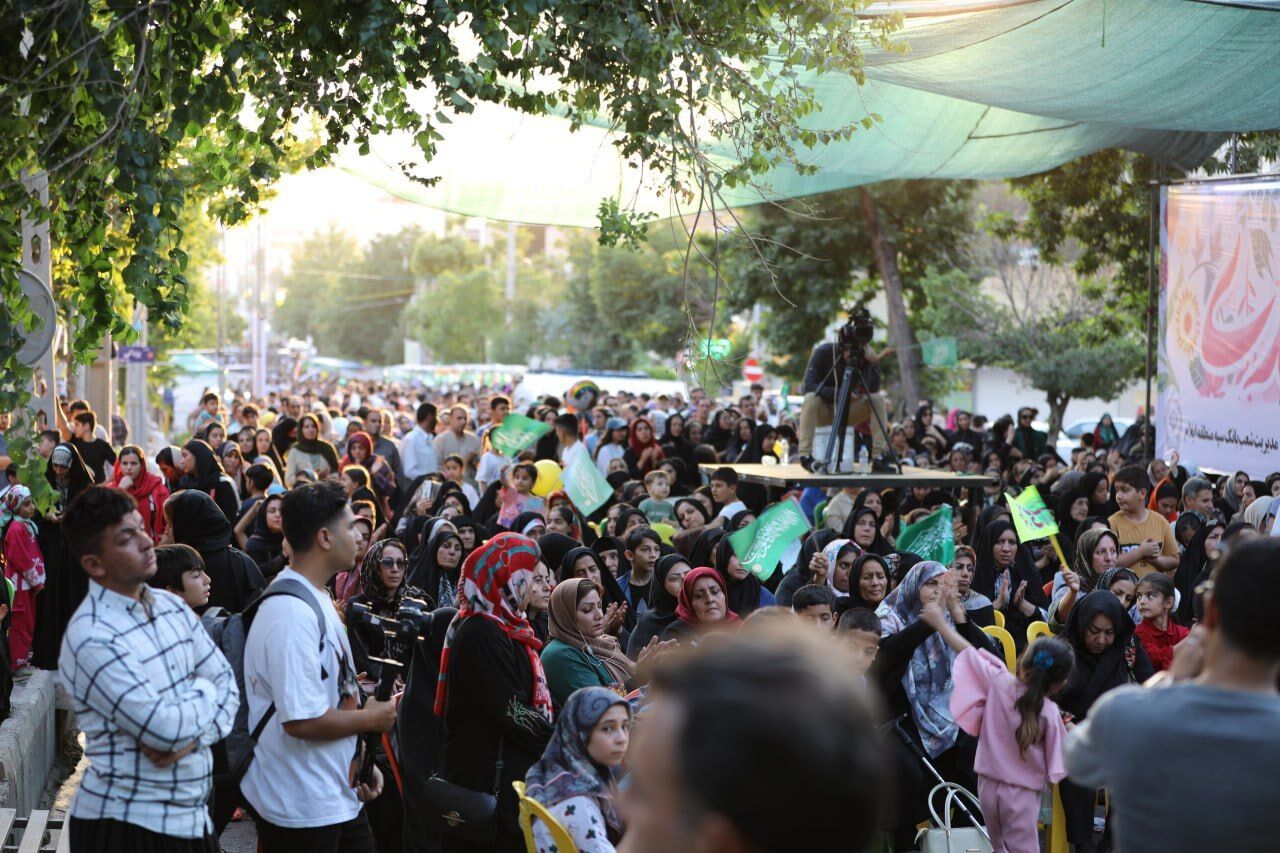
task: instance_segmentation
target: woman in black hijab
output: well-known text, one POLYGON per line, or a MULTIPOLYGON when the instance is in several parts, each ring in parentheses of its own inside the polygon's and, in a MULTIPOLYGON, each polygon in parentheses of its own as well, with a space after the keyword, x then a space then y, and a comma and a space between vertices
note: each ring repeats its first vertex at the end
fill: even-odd
MULTIPOLYGON (((587 576, 602 588, 601 608, 607 610, 610 605, 615 605, 620 608, 627 607, 627 600, 620 584, 607 568, 599 555, 589 547, 579 545, 571 540, 573 546, 563 551, 563 543, 555 542, 550 550, 543 549, 544 561, 549 567, 555 565, 556 584, 587 576), (577 564, 584 557, 592 560, 592 566, 584 576, 577 564), (554 564, 549 559, 556 555, 560 557, 554 564)), ((634 612, 629 608, 624 615, 623 628, 628 631, 635 626, 637 618, 634 612)), ((547 534, 542 539, 554 536, 567 539, 559 534, 547 534)))
POLYGON ((845 521, 841 536, 855 542, 863 551, 878 554, 882 556, 889 554, 893 548, 881 533, 879 525, 880 521, 878 513, 871 507, 865 506, 852 511, 845 521), (874 527, 874 534, 868 542, 866 534, 858 532, 858 522, 864 518, 869 518, 871 523, 874 527))
POLYGON ((207 443, 198 439, 192 439, 183 446, 179 465, 185 475, 179 485, 181 489, 195 490, 210 496, 227 520, 239 518, 239 500, 233 484, 227 476, 217 456, 207 443))
POLYGON ((1027 645, 1026 627, 1032 622, 1045 619, 1049 601, 1043 590, 1043 584, 1029 549, 1017 540, 1015 527, 1010 520, 997 519, 986 526, 975 550, 976 566, 971 588, 991 599, 1005 613, 1006 627, 1014 638, 1016 647, 1019 651, 1027 645), (997 580, 1007 571, 1009 575, 1008 585, 1002 589, 1003 597, 996 597, 997 580), (1018 598, 1018 590, 1025 582, 1020 602, 1018 598))
POLYGON ((200 553, 211 581, 211 588, 208 607, 220 607, 230 613, 239 613, 267 585, 263 573, 248 555, 232 546, 232 526, 210 496, 202 491, 188 490, 175 495, 166 505, 175 542, 188 545, 200 553))
POLYGON ((811 582, 812 572, 809 565, 815 553, 819 553, 829 544, 837 538, 843 538, 840 533, 829 528, 822 528, 812 532, 805 537, 795 564, 787 570, 775 591, 776 604, 785 607, 791 607, 793 596, 797 590, 811 582))
POLYGON ((1089 516, 1095 516, 1108 517, 1119 509, 1110 495, 1110 486, 1106 473, 1094 471, 1086 473, 1082 478, 1079 489, 1089 499, 1089 516))
POLYGON ((512 522, 508 529, 513 532, 536 539, 542 536, 546 528, 545 518, 540 511, 528 511, 519 514, 512 522))
POLYGON ((289 416, 281 416, 271 428, 271 447, 267 454, 274 462, 278 471, 282 476, 286 469, 285 460, 289 451, 294 443, 299 421, 289 416))
POLYGON ((735 439, 735 430, 729 426, 729 421, 734 417, 730 409, 722 409, 712 414, 711 425, 703 432, 702 443, 712 446, 723 457, 735 439))
POLYGON ((625 557, 625 545, 619 538, 611 536, 600 536, 590 546, 605 565, 607 570, 617 578, 630 570, 625 557))
POLYGON ((537 538, 538 546, 542 561, 557 578, 558 582, 563 561, 565 557, 569 552, 582 546, 580 542, 565 534, 554 532, 547 532, 537 538))
MULTIPOLYGON (((268 515, 273 504, 280 504, 284 498, 282 494, 271 494, 263 498, 254 520, 253 530, 243 549, 254 561, 266 578, 271 579, 283 568, 285 561, 283 554, 283 533, 277 521, 277 529, 273 530, 268 520, 268 515)), ((277 505, 277 520, 279 514, 277 505)))
MULTIPOLYGON (((1135 625, 1116 595, 1106 589, 1097 589, 1082 598, 1072 609, 1060 638, 1069 643, 1075 652, 1075 667, 1066 685, 1055 698, 1060 708, 1078 722, 1085 719, 1091 707, 1106 692, 1131 683, 1141 683, 1154 674, 1154 668, 1139 643, 1133 642, 1135 625), (1108 641, 1107 630, 1114 633, 1108 641)), ((1060 782, 1060 793, 1064 808, 1068 841, 1077 847, 1092 843, 1094 804, 1097 791, 1076 785, 1068 778, 1060 782)))
POLYGON ((77 449, 65 441, 56 446, 51 454, 45 471, 46 479, 58 494, 55 513, 39 518, 37 539, 45 564, 46 582, 44 590, 36 596, 36 620, 32 644, 32 665, 39 669, 57 670, 61 644, 66 625, 87 593, 88 578, 67 544, 61 526, 61 517, 72 500, 93 483, 93 476, 77 449))
POLYGON ((699 500, 689 497, 685 497, 676 500, 674 504, 674 512, 677 525, 681 530, 692 530, 707 526, 712 520, 704 505, 699 500))
POLYGON ((730 564, 737 557, 728 536, 724 536, 717 543, 714 556, 714 567, 724 580, 727 605, 730 611, 744 619, 760 607, 772 605, 775 601, 774 596, 765 589, 758 578, 748 571, 743 571, 743 577, 736 578, 730 570, 730 564))
POLYGON ((1214 556, 1222 540, 1226 526, 1220 519, 1215 518, 1199 528, 1182 554, 1174 579, 1175 587, 1181 596, 1174 616, 1180 624, 1186 627, 1192 626, 1196 620, 1195 599, 1195 588, 1207 578, 1214 556))
POLYGON ((685 418, 681 413, 675 413, 667 417, 659 443, 668 459, 678 459, 683 463, 684 476, 681 481, 687 486, 695 486, 701 483, 699 479, 690 477, 690 471, 697 471, 694 455, 694 445, 687 437, 685 429, 685 418))
POLYGON ((667 579, 676 571, 673 583, 678 589, 680 584, 675 582, 676 577, 682 582, 684 575, 693 568, 688 559, 677 553, 660 557, 654 568, 654 580, 650 588, 649 607, 639 618, 630 636, 626 650, 629 657, 634 660, 651 640, 662 635, 666 628, 676 621, 677 594, 671 593, 667 586, 667 579))
POLYGON ((1067 490, 1060 498, 1055 515, 1059 530, 1058 538, 1064 549, 1064 554, 1069 566, 1074 560, 1074 544, 1083 529, 1081 525, 1088 516, 1088 501, 1087 494, 1078 488, 1067 490), (1083 515, 1079 520, 1074 517, 1082 511, 1083 515), (1078 508, 1076 502, 1081 502, 1078 508))
POLYGON ((463 563, 461 538, 451 523, 442 520, 431 528, 423 548, 407 580, 407 584, 424 592, 433 607, 453 605, 457 596, 458 583, 463 563), (450 546, 450 552, 456 552, 456 562, 452 565, 445 565, 441 558, 446 546, 450 546))
POLYGON ((976 548, 987 526, 1001 516, 1007 519, 1012 518, 1008 507, 1002 504, 993 504, 982 509, 974 526, 967 544, 971 547, 976 548))

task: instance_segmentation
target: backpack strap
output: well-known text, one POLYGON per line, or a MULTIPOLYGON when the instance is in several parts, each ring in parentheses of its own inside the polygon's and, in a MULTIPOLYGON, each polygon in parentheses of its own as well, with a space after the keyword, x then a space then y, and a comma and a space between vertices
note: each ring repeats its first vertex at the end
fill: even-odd
MULTIPOLYGON (((241 617, 247 622, 245 633, 246 641, 258 609, 264 600, 278 596, 287 596, 301 600, 311 608, 316 619, 320 634, 319 650, 323 653, 326 623, 324 614, 314 595, 304 586, 303 582, 290 578, 277 578, 265 589, 263 593, 246 608, 241 617)), ((269 721, 276 711, 276 706, 273 701, 251 733, 252 743, 256 743, 269 721)), ((321 680, 330 677, 321 663, 321 680)))

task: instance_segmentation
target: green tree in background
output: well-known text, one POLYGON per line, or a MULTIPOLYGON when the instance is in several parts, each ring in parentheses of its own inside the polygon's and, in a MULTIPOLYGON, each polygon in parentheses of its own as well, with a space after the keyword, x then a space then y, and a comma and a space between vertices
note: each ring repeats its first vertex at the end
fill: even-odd
POLYGON ((918 352, 906 348, 916 340, 907 315, 921 311, 926 301, 919 281, 930 267, 949 267, 963 263, 963 246, 972 229, 970 207, 971 183, 948 181, 899 181, 828 193, 792 203, 751 208, 744 217, 745 228, 758 236, 763 259, 751 247, 735 247, 725 305, 732 311, 746 312, 759 302, 765 309, 763 335, 773 353, 783 353, 778 372, 795 382, 801 379, 812 347, 823 339, 827 327, 840 317, 843 302, 865 303, 885 289, 889 304, 889 341, 900 353, 886 366, 901 373, 902 397, 912 405, 919 395, 918 352), (894 309, 895 298, 904 310, 899 315, 894 309))

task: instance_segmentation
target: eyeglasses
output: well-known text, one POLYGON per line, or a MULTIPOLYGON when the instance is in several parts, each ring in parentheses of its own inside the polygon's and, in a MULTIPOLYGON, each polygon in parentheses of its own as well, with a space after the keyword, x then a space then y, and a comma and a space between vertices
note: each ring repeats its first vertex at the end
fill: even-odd
POLYGON ((398 568, 403 569, 407 567, 407 560, 403 558, 397 558, 386 556, 381 558, 380 565, 384 568, 398 568))

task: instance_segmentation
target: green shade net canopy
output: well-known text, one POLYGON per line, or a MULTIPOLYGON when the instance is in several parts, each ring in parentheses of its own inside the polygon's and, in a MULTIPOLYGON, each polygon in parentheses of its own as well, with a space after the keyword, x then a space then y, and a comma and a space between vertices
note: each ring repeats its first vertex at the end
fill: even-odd
MULTIPOLYGON (((868 51, 864 86, 841 74, 815 75, 810 81, 824 106, 811 126, 835 128, 876 112, 883 119, 845 140, 804 152, 805 162, 820 167, 814 175, 779 166, 754 187, 726 191, 721 201, 738 207, 896 179, 994 179, 1037 173, 1097 150, 1117 147, 1138 151, 1183 170, 1195 167, 1233 132, 1280 128, 1280 4, 1255 1, 1246 5, 1197 0, 906 0, 869 6, 866 14, 904 13, 906 52, 868 51)), ((427 166, 409 134, 376 138, 368 156, 345 155, 340 167, 406 200, 457 213, 534 224, 593 227, 602 199, 616 199, 622 207, 666 217, 691 213, 666 191, 663 176, 647 174, 617 154, 609 128, 588 125, 571 132, 568 121, 479 103, 474 112, 444 127, 437 157, 427 166), (403 176, 401 163, 443 178, 429 189, 403 176)), ((724 162, 734 155, 711 143, 710 154, 724 162)))

